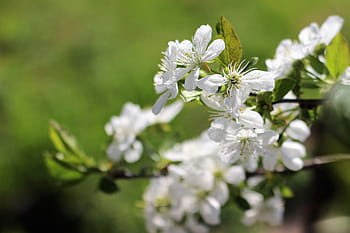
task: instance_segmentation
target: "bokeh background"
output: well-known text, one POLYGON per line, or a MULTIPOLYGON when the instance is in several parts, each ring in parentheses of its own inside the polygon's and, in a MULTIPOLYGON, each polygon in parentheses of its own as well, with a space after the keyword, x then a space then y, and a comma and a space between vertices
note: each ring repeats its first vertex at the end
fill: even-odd
MULTIPOLYGON (((255 56, 260 58, 259 68, 264 68, 264 60, 273 56, 279 41, 285 38, 296 38, 299 30, 312 22, 322 23, 329 15, 337 14, 345 18, 344 35, 350 39, 350 0, 334 0, 330 1, 312 0, 277 1, 273 0, 246 1, 224 0, 167 0, 131 1, 113 0, 58 0, 0 0, 0 232, 12 233, 63 232, 115 233, 120 232, 145 232, 142 211, 137 204, 148 181, 119 181, 121 192, 114 195, 107 195, 98 191, 95 177, 91 177, 78 185, 58 188, 49 176, 43 161, 43 151, 53 150, 47 135, 49 119, 54 119, 70 129, 78 138, 87 152, 96 156, 102 156, 106 138, 103 128, 111 115, 118 114, 123 104, 128 101, 144 106, 151 106, 156 99, 152 84, 161 55, 169 40, 190 39, 198 26, 208 24, 213 26, 222 14, 232 23, 242 42, 246 59, 255 56)), ((291 178, 291 185, 297 189, 294 199, 287 202, 287 207, 293 213, 311 198, 325 196, 326 211, 322 212, 319 232, 350 232, 349 217, 333 218, 337 216, 350 216, 350 183, 349 162, 344 162, 339 165, 329 167, 326 175, 317 179, 319 183, 313 183, 312 176, 306 172, 291 178)), ((172 125, 183 139, 195 136, 209 125, 206 111, 199 106, 189 104, 172 125)), ((350 139, 346 130, 339 139, 332 134, 321 133, 322 127, 314 129, 320 135, 310 143, 316 153, 349 152, 347 144, 350 139)), ((263 224, 253 228, 241 226, 239 211, 232 206, 223 212, 223 226, 214 228, 212 232, 254 232, 267 230, 263 224)), ((291 214, 290 226, 301 224, 291 214)), ((281 228, 274 231, 282 232, 281 228)))

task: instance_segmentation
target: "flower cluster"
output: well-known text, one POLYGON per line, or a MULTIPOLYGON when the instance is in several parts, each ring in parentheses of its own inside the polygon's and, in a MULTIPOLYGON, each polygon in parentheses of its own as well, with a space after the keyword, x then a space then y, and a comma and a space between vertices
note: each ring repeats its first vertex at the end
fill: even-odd
POLYGON ((123 158, 125 161, 130 163, 138 161, 142 155, 143 147, 142 143, 137 139, 137 135, 144 131, 149 126, 159 123, 168 123, 180 112, 183 106, 182 102, 178 101, 168 106, 167 106, 161 114, 157 115, 152 114, 151 110, 149 109, 142 110, 139 106, 132 103, 126 103, 124 106, 120 116, 113 116, 110 121, 105 126, 106 134, 112 137, 112 141, 108 147, 106 153, 111 160, 115 162, 119 161, 123 158))
POLYGON ((151 232, 209 232, 208 225, 215 225, 220 223, 220 209, 229 199, 229 190, 228 185, 237 185, 245 180, 245 174, 243 168, 238 165, 230 165, 222 161, 216 156, 219 149, 218 145, 209 139, 205 131, 199 138, 176 144, 172 149, 164 152, 164 157, 173 162, 181 162, 177 164, 173 164, 168 167, 169 174, 165 177, 154 179, 143 197, 146 204, 145 213, 148 229, 151 232))
MULTIPOLYGON (((285 39, 281 41, 276 50, 275 57, 272 59, 267 59, 266 62, 267 69, 275 75, 276 79, 286 78, 293 71, 293 67, 298 61, 302 61, 305 66, 306 74, 310 76, 310 78, 318 78, 325 79, 326 75, 317 71, 310 63, 310 59, 313 59, 326 66, 326 52, 325 47, 329 45, 338 34, 343 26, 344 20, 338 16, 329 16, 326 20, 320 27, 317 23, 312 23, 300 31, 297 42, 290 39, 285 39)), ((348 85, 349 73, 348 75, 345 70, 340 79, 339 77, 332 77, 335 78, 339 78, 343 84, 348 85)))
POLYGON ((158 93, 162 93, 151 111, 156 114, 160 112, 167 100, 176 98, 178 91, 178 82, 183 79, 186 74, 184 85, 185 89, 190 91, 196 89, 200 70, 200 66, 216 58, 225 48, 225 42, 221 39, 214 40, 208 47, 208 45, 211 39, 212 30, 209 25, 202 25, 196 32, 194 36, 193 41, 185 40, 181 42, 175 41, 168 42, 168 48, 164 53, 164 57, 160 66, 161 71, 155 75, 154 80, 156 91, 158 93))
POLYGON ((348 45, 340 33, 344 20, 338 16, 331 16, 319 27, 315 22, 302 30, 297 41, 288 39, 282 41, 277 48, 275 58, 266 60, 267 72, 254 68, 254 59, 242 59, 241 44, 231 25, 223 16, 216 27, 218 34, 212 42, 212 28, 208 25, 202 25, 196 31, 192 40, 170 41, 159 66, 160 70, 153 78, 156 93, 160 95, 151 109, 142 109, 137 105, 130 103, 125 104, 119 116, 113 116, 105 126, 105 130, 110 139, 106 152, 110 162, 100 164, 80 150, 75 140, 56 124, 52 126, 50 135, 59 153, 51 155, 47 161, 56 168, 65 164, 63 171, 69 170, 78 181, 91 171, 103 173, 99 188, 109 193, 118 189, 113 180, 120 178, 153 178, 143 197, 146 225, 149 232, 204 233, 209 231, 211 226, 219 224, 221 210, 227 203, 236 203, 244 212, 242 223, 249 225, 259 221, 274 225, 281 224, 283 219, 285 190, 289 190, 278 173, 288 171, 300 171, 304 166, 303 158, 307 155, 305 143, 311 134, 310 126, 322 113, 318 105, 323 104, 334 84, 339 85, 350 85, 350 54, 348 45), (169 148, 169 143, 164 136, 164 144, 154 146, 145 130, 152 125, 169 123, 181 110, 184 104, 178 100, 165 107, 166 101, 176 99, 178 95, 186 102, 197 102, 209 110, 210 126, 197 138, 174 144, 169 148), (133 163, 139 161, 144 153, 152 166, 143 167, 139 173, 133 173, 125 169, 125 163, 133 163), (309 93, 317 94, 317 98, 311 98, 309 93))

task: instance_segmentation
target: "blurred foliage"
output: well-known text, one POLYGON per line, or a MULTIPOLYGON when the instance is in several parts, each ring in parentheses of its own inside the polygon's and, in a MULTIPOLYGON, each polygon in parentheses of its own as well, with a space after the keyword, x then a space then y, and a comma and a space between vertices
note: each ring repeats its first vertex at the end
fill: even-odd
MULTIPOLYGON (((140 1, 103 0, 99 1, 85 0, 68 1, 38 0, 34 1, 16 0, 1 0, 0 5, 0 165, 0 219, 4 221, 0 225, 0 232, 126 232, 144 232, 142 212, 135 204, 140 199, 147 181, 117 182, 121 191, 115 195, 106 195, 97 191, 98 179, 92 176, 76 187, 59 188, 52 182, 44 165, 43 152, 51 147, 47 131, 49 119, 55 119, 72 130, 88 153, 98 158, 103 155, 105 136, 103 127, 112 114, 117 114, 127 100, 144 106, 152 105, 157 97, 154 93, 152 83, 161 55, 169 40, 190 38, 199 25, 208 23, 214 26, 221 15, 225 16, 233 25, 242 43, 244 58, 260 57, 259 67, 264 67, 263 60, 272 56, 280 40, 286 38, 296 38, 300 29, 314 21, 321 23, 330 14, 340 14, 346 22, 343 32, 346 38, 350 38, 350 16, 348 12, 350 5, 349 0, 312 0, 308 1, 298 0, 289 2, 269 0, 256 1, 206 0, 162 0, 140 1)), ((194 136, 208 126, 207 114, 199 105, 187 104, 185 110, 174 122, 173 126, 182 139, 194 136)), ((225 211, 224 226, 216 228, 215 232, 232 232, 231 228, 240 231, 248 232, 247 228, 239 227, 239 213, 233 207, 225 211)), ((341 184, 347 183, 350 188, 349 174, 336 171, 341 184)), ((349 214, 350 206, 349 201, 341 207, 344 214, 349 214)), ((338 146, 339 142, 328 135, 331 145, 338 146)), ((342 163, 341 167, 346 170, 350 164, 342 163)))

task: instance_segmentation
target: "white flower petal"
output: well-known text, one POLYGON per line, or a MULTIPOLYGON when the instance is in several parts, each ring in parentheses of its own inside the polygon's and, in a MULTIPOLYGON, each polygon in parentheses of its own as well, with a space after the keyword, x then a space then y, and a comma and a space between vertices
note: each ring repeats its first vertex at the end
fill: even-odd
POLYGON ((316 42, 314 41, 318 41, 319 33, 320 30, 317 24, 316 23, 312 23, 307 27, 303 28, 299 34, 299 39, 303 44, 308 45, 314 43, 316 42))
POLYGON ((264 123, 262 118, 260 114, 258 112, 246 109, 239 114, 239 124, 244 126, 244 127, 261 129, 262 128, 264 123))
POLYGON ((111 160, 115 162, 120 161, 124 152, 124 150, 122 150, 121 151, 120 146, 118 142, 113 142, 115 143, 110 144, 108 147, 106 152, 108 156, 111 160))
POLYGON ((305 156, 306 153, 304 145, 301 144, 296 142, 290 141, 285 141, 282 145, 281 149, 282 161, 285 166, 289 169, 294 171, 299 170, 303 167, 303 162, 301 158, 299 158, 305 156))
POLYGON ((142 143, 138 141, 135 141, 131 146, 125 153, 124 158, 126 162, 131 163, 135 162, 139 160, 142 154, 143 148, 142 143))
POLYGON ((264 157, 263 155, 263 165, 264 169, 271 171, 273 171, 276 165, 278 156, 277 151, 278 150, 273 150, 272 153, 268 154, 267 153, 264 157))
POLYGON ((204 56, 203 58, 202 56, 202 62, 210 61, 214 59, 221 54, 221 53, 225 48, 225 42, 221 39, 216 39, 218 40, 214 40, 209 46, 204 56))
POLYGON ((279 136, 279 133, 275 132, 277 131, 269 130, 264 130, 264 132, 258 135, 258 139, 261 141, 262 145, 270 145, 274 143, 278 140, 279 136))
POLYGON ((158 123, 167 123, 173 120, 174 117, 182 110, 183 106, 184 105, 182 101, 177 101, 173 103, 172 104, 165 107, 164 108, 159 114, 154 117, 153 124, 158 123))
POLYGON ((191 169, 193 170, 189 171, 185 178, 187 183, 193 187, 197 187, 201 189, 202 190, 210 190, 213 188, 214 184, 214 176, 208 171, 201 170, 197 169, 191 169))
POLYGON ((207 91, 209 93, 215 93, 218 89, 218 87, 225 85, 226 81, 226 79, 222 76, 218 74, 213 74, 215 75, 210 75, 198 80, 197 85, 200 89, 207 91))
POLYGON ((329 16, 323 24, 320 29, 321 43, 325 43, 327 45, 332 41, 335 36, 339 33, 343 25, 344 21, 344 19, 338 16, 334 15, 335 16, 329 16))
POLYGON ((215 225, 220 223, 220 205, 215 199, 211 198, 207 198, 207 201, 203 201, 201 202, 199 207, 199 211, 205 223, 212 225, 215 225))
POLYGON ((210 197, 214 198, 216 200, 220 203, 221 206, 225 204, 228 200, 229 196, 229 191, 226 183, 221 181, 217 181, 211 193, 210 192, 210 197))
POLYGON ((225 106, 224 99, 222 95, 216 95, 209 93, 205 91, 202 91, 201 98, 202 102, 207 106, 215 110, 223 111, 225 110, 225 106))
POLYGON ((245 159, 243 160, 243 164, 247 171, 252 172, 256 171, 256 170, 258 166, 258 158, 256 156, 250 155, 245 159))
POLYGON ((227 169, 223 175, 224 179, 227 183, 234 184, 238 184, 246 179, 244 170, 241 166, 235 165, 237 166, 232 166, 228 169, 227 169))
POLYGON ((304 121, 298 119, 293 121, 292 121, 286 130, 286 134, 290 137, 292 138, 300 141, 303 142, 309 137, 311 133, 309 128, 304 121))
POLYGON ((167 92, 163 93, 157 100, 152 109, 153 114, 158 114, 161 110, 167 101, 170 96, 170 94, 167 90, 167 92))
POLYGON ((193 44, 197 52, 200 56, 204 56, 206 49, 211 39, 212 30, 210 26, 208 25, 201 25, 196 31, 193 40, 193 44))
POLYGON ((296 142, 288 140, 282 144, 281 151, 285 154, 287 154, 294 157, 304 157, 306 154, 305 146, 303 144, 296 142))
POLYGON ((246 87, 252 90, 260 92, 263 91, 270 91, 274 88, 275 78, 273 74, 274 73, 263 71, 257 70, 253 70, 247 74, 242 77, 242 82, 243 82, 248 86, 246 87))
POLYGON ((303 161, 298 157, 292 157, 287 154, 282 154, 282 160, 284 165, 289 169, 295 171, 302 169, 303 165, 303 161))
POLYGON ((189 216, 187 216, 185 225, 191 232, 192 233, 209 233, 209 228, 205 225, 200 223, 191 215, 189 216))
POLYGON ((199 68, 197 68, 195 69, 189 73, 185 80, 185 82, 184 86, 186 90, 191 91, 195 89, 197 85, 196 83, 198 79, 199 75, 199 68))

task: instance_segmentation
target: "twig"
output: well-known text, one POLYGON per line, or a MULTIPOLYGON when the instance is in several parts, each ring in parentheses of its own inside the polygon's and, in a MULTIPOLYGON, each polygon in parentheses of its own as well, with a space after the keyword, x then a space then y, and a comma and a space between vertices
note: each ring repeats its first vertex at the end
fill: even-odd
MULTIPOLYGON (((345 160, 350 160, 350 155, 348 154, 339 154, 337 155, 321 156, 317 157, 304 161, 304 165, 302 169, 303 170, 308 169, 312 169, 321 165, 324 165, 345 160)), ((249 176, 258 175, 264 175, 264 174, 269 172, 282 174, 295 173, 302 170, 294 171, 290 170, 282 166, 278 166, 272 171, 268 171, 264 169, 258 169, 258 170, 254 172, 248 173, 249 176)))
POLYGON ((121 170, 113 170, 109 172, 110 177, 114 179, 130 179, 147 178, 155 178, 160 177, 163 175, 161 174, 157 174, 159 175, 153 174, 148 174, 140 173, 138 174, 127 171, 121 170))
MULTIPOLYGON (((304 161, 304 165, 302 170, 308 169, 312 169, 319 166, 341 161, 346 160, 350 160, 350 154, 339 154, 337 155, 321 156, 317 157, 304 161)), ((166 175, 167 173, 166 171, 162 171, 157 174, 147 174, 143 172, 139 173, 133 173, 128 171, 122 170, 113 170, 109 172, 109 176, 114 179, 143 179, 158 178, 166 175)), ((249 176, 259 175, 263 175, 267 173, 288 174, 293 174, 299 171, 293 171, 286 168, 282 166, 278 166, 272 171, 268 171, 264 169, 258 169, 257 171, 246 174, 249 176)))
POLYGON ((285 103, 298 103, 302 106, 307 107, 314 107, 322 104, 326 101, 323 99, 283 99, 276 101, 272 102, 272 104, 285 103))

